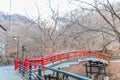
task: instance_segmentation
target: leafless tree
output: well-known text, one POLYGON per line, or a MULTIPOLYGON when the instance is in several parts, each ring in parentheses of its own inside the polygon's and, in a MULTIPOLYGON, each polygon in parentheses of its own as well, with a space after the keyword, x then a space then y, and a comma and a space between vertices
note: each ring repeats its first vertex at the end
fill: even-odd
POLYGON ((102 0, 97 1, 99 0, 94 0, 94 4, 92 3, 90 3, 86 1, 86 2, 82 0, 73 0, 71 1, 75 1, 80 4, 77 5, 77 6, 87 13, 94 13, 91 15, 89 15, 87 14, 88 17, 85 19, 86 15, 85 17, 84 15, 84 18, 86 21, 82 21, 85 23, 81 23, 81 20, 78 20, 74 21, 74 24, 77 24, 85 29, 89 31, 101 33, 101 35, 102 35, 106 36, 103 38, 104 40, 108 38, 109 37, 113 37, 112 38, 111 40, 106 42, 107 43, 103 43, 104 45, 103 44, 103 49, 107 47, 108 45, 117 40, 119 43, 120 41, 120 33, 118 25, 119 26, 118 22, 119 24, 120 18, 118 12, 119 9, 116 10, 114 6, 108 1, 110 0, 106 0, 102 1, 102 0), (87 7, 83 6, 80 5, 83 4, 88 5, 87 7), (96 15, 96 17, 98 21, 95 21, 94 18, 95 17, 96 15), (89 19, 89 17, 91 18, 93 19, 89 19), (94 17, 92 17, 93 15, 94 15, 94 17), (91 21, 91 22, 88 21, 92 20, 91 21), (99 25, 96 24, 100 23, 99 24, 99 25), (100 17, 100 22, 99 20, 100 17), (94 25, 92 24, 95 23, 94 25), (92 27, 95 26, 97 27, 92 27), (100 15, 97 15, 98 14, 100 15), (108 34, 108 37, 107 36, 108 34))

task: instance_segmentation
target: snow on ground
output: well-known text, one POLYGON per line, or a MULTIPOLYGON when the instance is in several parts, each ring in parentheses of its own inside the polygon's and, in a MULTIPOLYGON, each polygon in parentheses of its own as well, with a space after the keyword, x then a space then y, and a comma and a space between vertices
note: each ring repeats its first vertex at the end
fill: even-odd
POLYGON ((18 75, 17 71, 14 70, 14 66, 0 66, 0 80, 24 80, 18 75))

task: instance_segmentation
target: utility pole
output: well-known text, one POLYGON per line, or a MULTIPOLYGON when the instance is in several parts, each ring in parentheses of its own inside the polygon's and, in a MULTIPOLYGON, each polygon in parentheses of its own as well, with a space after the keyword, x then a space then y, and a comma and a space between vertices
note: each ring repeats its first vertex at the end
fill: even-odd
POLYGON ((19 35, 18 33, 18 37, 17 46, 17 60, 19 57, 19 35))
POLYGON ((17 43, 16 48, 17 46, 16 58, 17 60, 19 57, 19 44, 20 42, 19 37, 19 33, 18 36, 13 36, 13 40, 16 41, 16 45, 17 43))

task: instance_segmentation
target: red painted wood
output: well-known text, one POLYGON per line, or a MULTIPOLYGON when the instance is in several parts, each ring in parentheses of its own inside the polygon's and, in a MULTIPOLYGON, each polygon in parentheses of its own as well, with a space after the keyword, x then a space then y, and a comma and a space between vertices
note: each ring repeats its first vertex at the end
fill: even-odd
MULTIPOLYGON (((109 58, 107 54, 98 52, 95 52, 91 50, 72 50, 74 51, 66 52, 56 53, 44 56, 44 57, 29 59, 30 58, 25 58, 26 66, 25 64, 27 71, 29 67, 29 62, 30 62, 34 63, 33 67, 34 65, 34 68, 36 68, 36 64, 41 64, 39 65, 45 66, 47 64, 52 63, 54 66, 54 62, 56 61, 60 61, 61 63, 63 59, 71 60, 69 59, 73 58, 88 57, 93 57, 103 59, 107 61, 109 60, 109 58), (92 53, 94 54, 91 54, 92 53)), ((14 69, 16 70, 18 67, 18 62, 21 62, 22 64, 22 60, 20 59, 16 60, 14 62, 14 69)))

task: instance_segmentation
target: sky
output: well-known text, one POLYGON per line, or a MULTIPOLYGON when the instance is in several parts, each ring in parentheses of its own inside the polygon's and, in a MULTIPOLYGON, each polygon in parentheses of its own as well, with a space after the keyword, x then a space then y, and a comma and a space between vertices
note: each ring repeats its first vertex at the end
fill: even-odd
MULTIPOLYGON (((2 12, 12 14, 17 13, 23 15, 27 15, 31 16, 36 17, 38 14, 36 6, 36 4, 39 8, 40 14, 43 16, 49 15, 50 9, 48 7, 48 1, 46 0, 11 0, 11 13, 10 12, 10 0, 0 0, 0 11, 2 11, 2 12)), ((52 3, 52 8, 55 9, 59 9, 61 13, 68 12, 71 10, 75 9, 75 7, 71 4, 69 4, 68 0, 52 0, 52 1, 51 5, 52 3)))
MULTIPOLYGON (((30 17, 34 17, 34 18, 38 16, 38 14, 36 6, 37 4, 41 15, 45 17, 50 14, 50 9, 48 8, 48 4, 47 0, 11 0, 11 13, 10 10, 10 0, 0 0, 0 11, 4 12, 5 13, 12 14, 16 13, 27 16, 28 14, 30 17)), ((72 4, 69 3, 68 0, 52 0, 52 3, 51 4, 53 9, 59 9, 59 12, 62 13, 68 12, 75 9, 76 7, 72 4)), ((90 0, 86 0, 90 2, 92 1, 90 0)))

